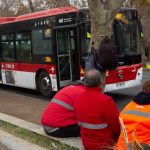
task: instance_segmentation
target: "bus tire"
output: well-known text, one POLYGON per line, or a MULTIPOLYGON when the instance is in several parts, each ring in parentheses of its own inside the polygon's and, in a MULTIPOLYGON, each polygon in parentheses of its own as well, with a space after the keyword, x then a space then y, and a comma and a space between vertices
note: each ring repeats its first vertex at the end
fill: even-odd
POLYGON ((47 72, 43 71, 39 74, 37 83, 38 89, 43 96, 47 97, 51 97, 53 94, 51 80, 47 72))

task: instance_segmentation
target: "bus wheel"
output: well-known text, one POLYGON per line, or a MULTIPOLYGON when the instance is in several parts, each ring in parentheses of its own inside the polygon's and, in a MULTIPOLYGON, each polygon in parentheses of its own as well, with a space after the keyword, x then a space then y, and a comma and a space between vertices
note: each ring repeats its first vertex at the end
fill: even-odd
POLYGON ((52 89, 51 80, 47 72, 41 72, 39 75, 38 80, 38 84, 37 85, 40 92, 43 96, 47 97, 51 97, 53 94, 52 89))

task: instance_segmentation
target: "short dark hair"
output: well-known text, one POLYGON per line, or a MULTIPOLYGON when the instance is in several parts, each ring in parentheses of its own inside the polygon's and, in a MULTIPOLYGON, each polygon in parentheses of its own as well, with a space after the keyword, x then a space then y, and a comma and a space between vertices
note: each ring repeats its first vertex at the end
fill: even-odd
POLYGON ((94 41, 90 42, 93 44, 91 45, 94 45, 94 41))
POLYGON ((84 75, 84 81, 85 85, 89 87, 94 87, 102 85, 101 84, 101 75, 99 71, 95 69, 90 69, 86 71, 84 75))

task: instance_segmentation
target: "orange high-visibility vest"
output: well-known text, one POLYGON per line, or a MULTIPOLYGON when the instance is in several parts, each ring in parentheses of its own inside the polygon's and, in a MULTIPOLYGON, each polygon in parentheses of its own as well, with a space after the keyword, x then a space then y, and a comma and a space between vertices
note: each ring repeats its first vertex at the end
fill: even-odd
MULTIPOLYGON (((136 141, 138 144, 143 143, 150 145, 150 105, 140 105, 134 102, 130 102, 124 109, 120 114, 120 117, 122 120, 126 129, 128 143, 133 143, 131 142, 136 141)), ((121 129, 121 133, 116 146, 117 148, 115 149, 120 150, 127 150, 127 148, 125 142, 125 138, 122 130, 121 129)))

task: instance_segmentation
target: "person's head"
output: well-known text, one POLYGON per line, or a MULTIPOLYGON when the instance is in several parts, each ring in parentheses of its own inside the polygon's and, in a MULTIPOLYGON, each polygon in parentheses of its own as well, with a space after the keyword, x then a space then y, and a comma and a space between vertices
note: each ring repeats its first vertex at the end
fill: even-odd
POLYGON ((84 82, 87 87, 96 87, 101 85, 101 75, 99 71, 95 69, 90 69, 86 71, 84 75, 84 82))
POLYGON ((150 94, 150 80, 149 80, 145 82, 143 86, 143 91, 145 92, 149 92, 150 94))
POLYGON ((94 41, 92 41, 91 44, 91 52, 95 53, 96 51, 95 47, 94 46, 94 41))
POLYGON ((94 41, 93 42, 92 40, 91 45, 94 46, 94 41))

